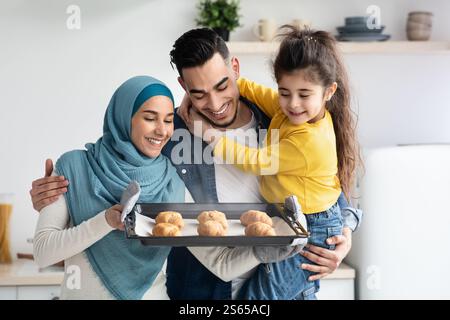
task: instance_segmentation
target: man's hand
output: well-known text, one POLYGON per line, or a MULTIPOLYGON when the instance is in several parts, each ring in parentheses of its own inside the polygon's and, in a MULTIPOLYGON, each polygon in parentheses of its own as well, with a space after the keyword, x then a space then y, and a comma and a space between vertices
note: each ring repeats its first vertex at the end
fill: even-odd
POLYGON ((33 203, 33 208, 38 211, 40 211, 45 207, 54 202, 58 199, 60 195, 67 192, 67 187, 69 183, 63 176, 51 176, 53 169, 53 164, 51 159, 47 159, 45 165, 45 176, 32 182, 32 188, 30 191, 31 198, 33 203))
POLYGON ((310 276, 308 280, 312 281, 320 279, 335 271, 349 252, 351 248, 351 240, 352 230, 345 226, 343 230, 343 235, 338 235, 328 238, 327 241, 328 245, 334 244, 336 245, 335 250, 330 250, 312 245, 306 245, 307 251, 299 252, 305 257, 318 265, 306 264, 302 264, 301 268, 318 274, 310 276))
POLYGON ((121 215, 123 210, 123 206, 118 204, 113 206, 106 211, 105 216, 107 222, 112 228, 121 230, 122 232, 124 229, 124 225, 122 221, 121 220, 121 215))

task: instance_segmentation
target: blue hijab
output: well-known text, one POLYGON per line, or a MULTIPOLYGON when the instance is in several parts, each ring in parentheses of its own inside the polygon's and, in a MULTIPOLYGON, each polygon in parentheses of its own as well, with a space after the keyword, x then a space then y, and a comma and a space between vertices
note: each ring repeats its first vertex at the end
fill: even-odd
MULTIPOLYGON (((76 150, 68 152, 61 156, 56 164, 56 171, 71 182, 65 195, 71 219, 75 226, 93 217, 102 211, 120 202, 122 192, 132 180, 137 181, 141 188, 139 202, 149 203, 172 202, 184 202, 185 186, 167 157, 160 155, 155 158, 148 158, 138 151, 131 142, 131 120, 133 115, 145 101, 153 96, 161 95, 169 97, 174 102, 170 90, 159 80, 146 76, 138 76, 128 80, 119 87, 111 98, 104 119, 103 136, 94 144, 86 144, 86 150, 76 150)), ((171 247, 145 247, 137 240, 127 240, 123 231, 115 230, 91 246, 85 251, 93 268, 105 286, 118 299, 140 299, 149 288, 160 271, 171 247)))

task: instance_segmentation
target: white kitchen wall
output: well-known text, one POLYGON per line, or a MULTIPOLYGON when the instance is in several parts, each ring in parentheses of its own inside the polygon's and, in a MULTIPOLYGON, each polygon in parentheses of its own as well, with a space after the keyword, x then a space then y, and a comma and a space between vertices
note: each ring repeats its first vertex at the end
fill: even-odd
MULTIPOLYGON (((196 13, 194 0, 90 0, 67 1, 43 0, 0 0, 0 192, 15 192, 15 207, 12 219, 12 243, 14 252, 31 252, 31 245, 25 239, 33 236, 37 215, 32 208, 28 193, 32 180, 43 175, 45 158, 57 159, 60 154, 68 150, 83 147, 84 143, 95 141, 101 134, 103 114, 112 93, 121 82, 133 75, 146 74, 157 76, 172 88, 178 101, 183 94, 176 80, 176 74, 169 65, 168 53, 174 40, 186 30, 195 26, 194 19, 196 13), (66 9, 71 3, 81 7, 81 30, 66 29, 66 9)), ((355 94, 355 109, 359 115, 359 131, 362 144, 367 147, 412 143, 450 142, 450 55, 410 55, 349 55, 345 56, 355 94)), ((406 13, 413 10, 429 10, 435 13, 432 40, 450 40, 450 2, 445 0, 371 0, 319 0, 315 1, 283 0, 242 0, 243 27, 232 33, 231 40, 254 40, 250 29, 259 18, 273 17, 281 24, 296 18, 310 19, 315 27, 334 32, 336 26, 342 25, 345 16, 364 14, 368 5, 375 4, 380 6, 385 33, 392 34, 394 40, 405 40, 406 13)), ((241 66, 243 75, 273 86, 267 56, 241 56, 241 66)))

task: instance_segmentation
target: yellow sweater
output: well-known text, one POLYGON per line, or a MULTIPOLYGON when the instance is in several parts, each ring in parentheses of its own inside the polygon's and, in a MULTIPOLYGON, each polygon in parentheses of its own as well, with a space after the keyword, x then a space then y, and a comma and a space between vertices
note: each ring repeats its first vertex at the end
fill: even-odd
POLYGON ((337 175, 337 157, 335 137, 331 115, 327 110, 324 118, 312 124, 306 123, 299 125, 293 125, 280 109, 277 92, 240 77, 238 84, 241 95, 258 105, 266 115, 272 118, 265 143, 262 148, 251 148, 244 146, 225 136, 219 139, 214 148, 215 156, 230 161, 241 170, 261 176, 260 191, 265 200, 270 203, 283 203, 286 197, 295 194, 298 198, 304 213, 317 213, 329 209, 337 200, 341 192, 340 184, 337 175), (273 129, 278 129, 279 139, 272 135, 278 130, 273 129))

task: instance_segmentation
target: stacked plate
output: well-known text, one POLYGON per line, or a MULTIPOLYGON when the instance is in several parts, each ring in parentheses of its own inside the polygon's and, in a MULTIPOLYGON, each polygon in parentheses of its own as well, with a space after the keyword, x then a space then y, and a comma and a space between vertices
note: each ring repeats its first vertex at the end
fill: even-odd
POLYGON ((368 17, 362 16, 358 16, 354 17, 349 17, 345 18, 345 26, 337 27, 339 35, 335 36, 338 41, 357 41, 361 42, 374 41, 384 41, 389 39, 390 35, 381 34, 386 26, 383 26, 370 28, 367 23, 368 17))

